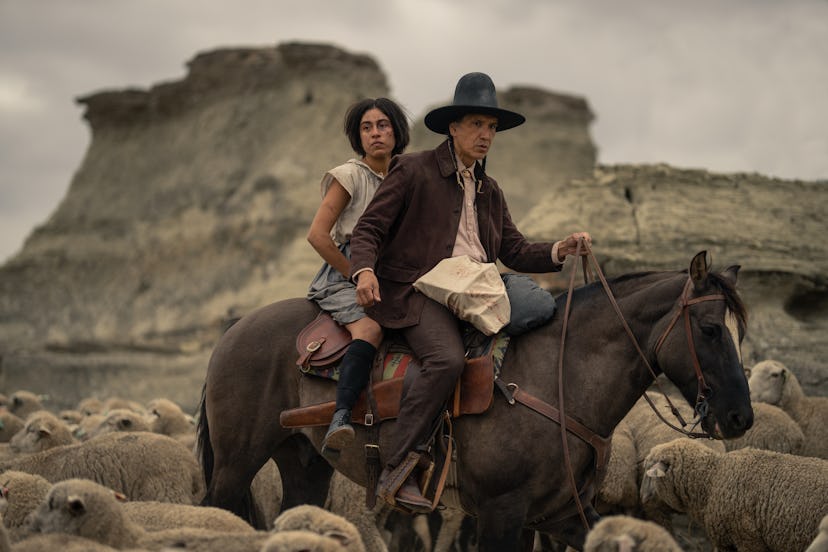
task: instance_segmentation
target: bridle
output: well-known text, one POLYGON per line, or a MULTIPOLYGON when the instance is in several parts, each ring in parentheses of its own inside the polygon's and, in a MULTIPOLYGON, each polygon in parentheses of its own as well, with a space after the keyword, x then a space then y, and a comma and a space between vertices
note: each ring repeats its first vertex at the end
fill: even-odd
MULTIPOLYGON (((601 470, 608 459, 607 445, 610 437, 602 437, 566 415, 564 405, 563 363, 565 343, 576 270, 572 270, 563 318, 558 368, 559 410, 548 403, 525 392, 512 382, 501 387, 511 405, 517 401, 561 425, 562 447, 570 485, 579 514, 587 532, 590 527, 581 501, 570 460, 567 431, 571 432, 595 448, 597 469, 601 470)), ((656 355, 680 318, 684 318, 689 350, 698 383, 696 402, 694 409, 697 418, 690 430, 683 429, 687 424, 671 401, 667 393, 661 392, 682 427, 678 427, 665 419, 645 391, 643 396, 660 420, 673 429, 691 438, 713 438, 709 433, 692 431, 709 412, 708 400, 712 395, 712 390, 705 382, 693 339, 690 318, 690 308, 694 305, 709 301, 726 301, 725 294, 711 294, 693 298, 689 297, 693 279, 689 276, 676 303, 675 312, 666 328, 657 341, 654 351, 656 355)), ((574 256, 582 258, 585 283, 589 283, 589 263, 591 262, 611 304, 635 348, 661 391, 657 376, 634 334, 625 319, 596 258, 584 240, 579 238, 574 256), (585 254, 580 256, 583 247, 585 254)))

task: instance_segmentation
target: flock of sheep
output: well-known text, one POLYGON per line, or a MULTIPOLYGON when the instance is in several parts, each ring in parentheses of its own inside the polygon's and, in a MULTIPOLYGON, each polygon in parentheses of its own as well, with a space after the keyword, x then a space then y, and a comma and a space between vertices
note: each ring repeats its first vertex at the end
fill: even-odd
MULTIPOLYGON (((96 550, 346 551, 422 550, 428 552, 474 550, 473 527, 459 512, 443 510, 430 516, 406 517, 382 507, 365 510, 363 489, 335 473, 325 508, 301 506, 280 512, 281 483, 276 465, 270 460, 254 479, 253 498, 271 522, 265 530, 257 530, 230 512, 199 505, 205 489, 202 474, 194 453, 195 425, 191 416, 170 400, 158 399, 145 404, 115 398, 82 400, 74 410, 53 412, 35 394, 20 390, 0 400, 0 550, 96 550)), ((668 551, 696 545, 683 540, 674 526, 678 519, 688 520, 703 537, 702 549, 753 551, 828 551, 828 397, 806 397, 793 373, 777 361, 763 361, 753 367, 749 381, 755 416, 754 427, 739 439, 729 441, 697 440, 682 437, 660 421, 642 398, 615 430, 608 472, 598 494, 598 509, 605 516, 587 536, 585 551, 668 551)), ((693 411, 666 380, 659 385, 688 420, 693 411)), ((666 408, 666 399, 659 391, 648 392, 658 408, 666 408)), ((535 550, 546 550, 539 538, 535 550)))

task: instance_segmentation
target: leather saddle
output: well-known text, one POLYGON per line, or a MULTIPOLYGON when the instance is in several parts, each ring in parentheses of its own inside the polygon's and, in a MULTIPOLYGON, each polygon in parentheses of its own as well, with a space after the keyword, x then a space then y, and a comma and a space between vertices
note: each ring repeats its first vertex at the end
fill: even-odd
MULTIPOLYGON (((409 369, 419 369, 419 362, 400 341, 385 342, 378 352, 372 373, 372 387, 376 408, 369 415, 367 392, 363 391, 352 411, 352 423, 363 424, 396 418, 399 412, 405 371, 409 369)), ((308 377, 325 377, 333 379, 339 375, 335 368, 351 340, 349 332, 323 312, 300 333, 296 342, 299 369, 308 377)), ((494 379, 494 352, 498 343, 504 351, 506 346, 495 336, 476 349, 480 354, 466 360, 464 369, 449 400, 449 410, 454 417, 485 412, 493 403, 494 379)), ((290 428, 328 425, 335 410, 335 400, 323 402, 282 411, 280 421, 281 427, 290 428)), ((332 398, 336 389, 331 385, 332 398)))

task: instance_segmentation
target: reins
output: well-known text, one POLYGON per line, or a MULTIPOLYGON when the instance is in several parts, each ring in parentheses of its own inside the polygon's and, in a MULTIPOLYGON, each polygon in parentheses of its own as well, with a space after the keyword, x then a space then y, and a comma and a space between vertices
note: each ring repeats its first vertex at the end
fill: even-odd
MULTIPOLYGON (((596 453, 596 463, 599 467, 608 460, 607 445, 610 439, 599 436, 575 420, 565 414, 563 358, 575 278, 577 270, 573 268, 570 278, 562 325, 562 332, 558 366, 558 398, 560 410, 537 398, 520 390, 516 384, 511 383, 504 386, 512 392, 506 395, 511 405, 516 400, 539 413, 558 422, 561 427, 562 448, 569 482, 579 515, 586 530, 590 529, 584 508, 581 502, 571 463, 567 437, 568 430, 592 446, 596 453)), ((714 294, 688 299, 692 281, 689 276, 677 303, 676 313, 658 340, 653 353, 657 353, 683 313, 685 321, 685 331, 698 384, 697 400, 693 410, 698 417, 694 427, 706 416, 711 392, 704 379, 692 336, 689 312, 691 306, 702 302, 714 300, 727 300, 723 294, 714 294)), ((657 376, 623 315, 597 260, 582 237, 577 243, 575 256, 581 256, 582 246, 586 254, 582 258, 582 262, 585 284, 590 282, 589 262, 593 266, 612 306, 636 350, 661 391, 657 376)), ((677 427, 665 419, 645 392, 644 397, 661 421, 673 429, 689 437, 712 437, 708 434, 690 431, 677 427)), ((671 410, 683 427, 687 425, 667 394, 662 392, 671 410)))

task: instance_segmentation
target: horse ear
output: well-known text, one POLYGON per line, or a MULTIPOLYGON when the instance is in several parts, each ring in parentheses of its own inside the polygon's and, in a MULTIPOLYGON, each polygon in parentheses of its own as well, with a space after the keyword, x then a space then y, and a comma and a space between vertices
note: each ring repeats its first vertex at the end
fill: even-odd
POLYGON ((701 290, 704 286, 708 275, 708 271, 707 250, 699 252, 695 255, 691 262, 689 270, 690 277, 696 289, 701 290))
POLYGON ((722 272, 722 276, 731 284, 735 286, 736 284, 738 273, 740 269, 740 265, 731 265, 722 272))

